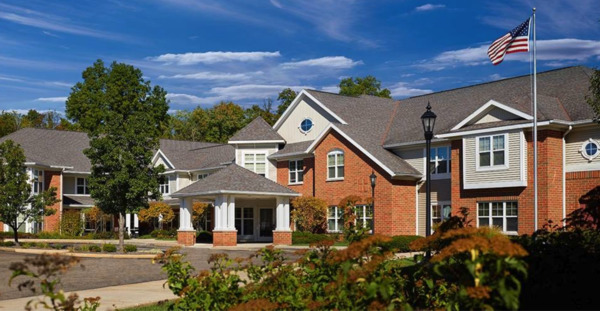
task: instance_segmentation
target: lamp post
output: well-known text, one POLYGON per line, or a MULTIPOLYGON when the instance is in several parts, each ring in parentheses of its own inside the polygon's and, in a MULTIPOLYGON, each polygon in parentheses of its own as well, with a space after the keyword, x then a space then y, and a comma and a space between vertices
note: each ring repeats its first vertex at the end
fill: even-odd
POLYGON ((371 185, 372 189, 372 201, 371 205, 372 213, 372 223, 371 227, 372 233, 373 235, 375 233, 375 229, 374 227, 375 223, 375 219, 374 200, 374 191, 375 189, 377 176, 373 173, 375 172, 373 170, 372 173, 370 176, 371 185))
MULTIPOLYGON (((423 126, 426 143, 426 190, 426 237, 431 235, 431 188, 430 180, 431 174, 430 155, 431 141, 433 137, 434 125, 435 127, 436 114, 431 111, 431 107, 429 101, 425 113, 421 117, 422 122, 423 126)), ((431 256, 430 250, 428 250, 426 254, 428 258, 431 256)))

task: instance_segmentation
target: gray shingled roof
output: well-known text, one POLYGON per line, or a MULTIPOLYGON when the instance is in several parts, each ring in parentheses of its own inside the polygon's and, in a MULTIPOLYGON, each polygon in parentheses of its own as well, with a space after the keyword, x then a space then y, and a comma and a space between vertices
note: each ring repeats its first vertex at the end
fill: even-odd
POLYGON ((305 141, 303 142, 291 143, 287 144, 280 150, 270 155, 269 158, 276 159, 276 158, 280 158, 297 155, 299 154, 303 154, 307 149, 313 142, 314 141, 305 141))
POLYGON ((194 182, 188 186, 172 194, 171 197, 180 197, 192 195, 212 195, 222 193, 239 193, 241 192, 251 194, 270 194, 290 196, 298 196, 298 193, 269 179, 259 175, 235 164, 232 164, 212 174, 201 180, 194 182))
MULTIPOLYGON (((496 101, 529 114, 533 114, 530 103, 530 76, 521 76, 492 82, 424 95, 401 100, 392 125, 384 143, 386 145, 411 142, 424 140, 420 116, 424 113, 428 100, 431 104, 432 109, 438 116, 435 127, 435 134, 450 132, 452 128, 490 100, 496 101)), ((594 115, 585 98, 589 92, 591 69, 583 66, 576 66, 539 73, 537 77, 538 95, 538 120, 556 120, 573 121, 591 119, 594 115)))
POLYGON ((199 148, 191 149, 172 149, 162 150, 162 141, 161 139, 161 150, 177 170, 193 170, 219 167, 232 162, 235 160, 235 149, 233 146, 227 145, 208 143, 194 144, 190 144, 190 147, 195 146, 199 148))
POLYGON ((83 150, 89 147, 89 140, 86 133, 69 131, 64 131, 34 128, 24 128, 0 138, 0 143, 8 140, 12 140, 21 145, 25 153, 26 161, 49 166, 68 166, 72 167, 71 171, 86 172, 91 171, 91 165, 89 159, 83 154, 83 150))
POLYGON ((228 140, 230 141, 284 141, 284 139, 260 116, 256 118, 243 128, 241 129, 228 140))
POLYGON ((64 196, 63 194, 63 204, 66 205, 80 205, 93 206, 95 205, 95 201, 90 196, 70 195, 65 194, 64 196))

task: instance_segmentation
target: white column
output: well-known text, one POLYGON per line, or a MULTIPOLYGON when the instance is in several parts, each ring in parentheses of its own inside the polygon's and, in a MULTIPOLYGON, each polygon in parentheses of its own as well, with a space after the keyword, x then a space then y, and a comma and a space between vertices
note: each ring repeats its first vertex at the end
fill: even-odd
POLYGON ((289 197, 277 197, 276 216, 276 231, 290 231, 290 218, 289 197))
POLYGON ((179 199, 180 205, 180 224, 179 231, 192 231, 194 230, 192 222, 192 209, 193 201, 191 197, 187 197, 185 198, 179 199))
POLYGON ((131 234, 131 214, 129 213, 128 212, 125 216, 126 223, 125 225, 127 229, 127 232, 130 236, 131 234))
POLYGON ((235 197, 233 196, 228 196, 227 215, 227 229, 232 231, 236 230, 235 225, 235 197))
POLYGON ((139 222, 138 215, 136 214, 134 214, 134 217, 133 228, 138 229, 139 227, 139 222))
POLYGON ((226 197, 224 196, 218 196, 215 198, 214 207, 215 222, 214 229, 215 231, 224 230, 222 212, 223 206, 225 202, 226 205, 226 197))

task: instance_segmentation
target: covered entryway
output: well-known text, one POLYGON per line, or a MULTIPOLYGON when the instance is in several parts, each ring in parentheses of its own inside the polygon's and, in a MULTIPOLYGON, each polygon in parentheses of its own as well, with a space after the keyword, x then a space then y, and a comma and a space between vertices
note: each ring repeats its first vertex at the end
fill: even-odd
POLYGON ((235 164, 231 164, 226 167, 202 180, 195 182, 170 196, 180 199, 180 227, 178 233, 178 244, 193 245, 195 241, 195 229, 192 224, 193 200, 213 201, 214 213, 213 246, 235 246, 239 242, 271 242, 275 244, 291 244, 290 213, 289 198, 301 195, 290 189, 235 164))

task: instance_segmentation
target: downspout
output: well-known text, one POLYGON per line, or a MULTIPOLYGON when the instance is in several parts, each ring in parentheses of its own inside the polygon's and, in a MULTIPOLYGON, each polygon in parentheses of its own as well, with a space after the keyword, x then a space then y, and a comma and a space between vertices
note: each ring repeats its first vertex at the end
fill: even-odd
POLYGON ((419 191, 424 181, 422 179, 416 182, 416 201, 415 199, 416 205, 416 224, 415 229, 416 227, 416 231, 415 235, 419 235, 419 191))
MULTIPOLYGON (((66 169, 67 168, 62 168, 60 172, 60 197, 59 216, 59 223, 60 225, 60 220, 62 220, 63 216, 63 212, 64 192, 64 184, 63 182, 64 172, 66 169)), ((59 232, 61 231, 61 227, 59 224, 59 232)))
POLYGON ((562 215, 563 221, 562 219, 563 227, 567 226, 566 225, 566 171, 566 137, 572 130, 572 125, 569 125, 568 130, 564 133, 563 137, 562 160, 563 160, 562 167, 562 201, 562 211, 563 217, 562 215))

